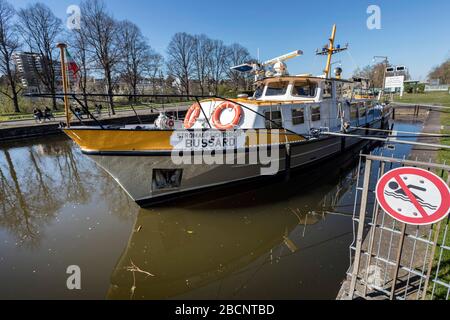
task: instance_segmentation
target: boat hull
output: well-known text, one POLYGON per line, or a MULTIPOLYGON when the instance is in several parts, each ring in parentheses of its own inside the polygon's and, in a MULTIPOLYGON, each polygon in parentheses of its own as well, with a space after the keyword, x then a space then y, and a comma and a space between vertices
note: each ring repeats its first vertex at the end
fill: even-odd
MULTIPOLYGON (((271 164, 252 163, 248 162, 250 152, 258 152, 257 148, 253 149, 249 148, 235 154, 232 161, 225 162, 226 157, 214 164, 205 164, 185 163, 175 164, 171 152, 147 153, 120 153, 96 154, 85 152, 97 163, 114 178, 135 202, 144 207, 210 189, 258 179, 265 179, 282 175, 288 176, 292 169, 297 169, 313 165, 330 158, 349 149, 354 149, 357 145, 361 147, 366 144, 363 140, 351 137, 327 137, 290 144, 288 149, 285 145, 280 145, 277 156, 270 157, 271 164), (168 171, 172 176, 167 179, 177 180, 175 184, 170 184, 162 188, 158 184, 159 176, 166 174, 168 171), (269 166, 273 170, 268 170, 269 166), (245 157, 246 161, 242 161, 245 157)), ((372 123, 370 127, 379 129, 382 125, 381 120, 372 123)))

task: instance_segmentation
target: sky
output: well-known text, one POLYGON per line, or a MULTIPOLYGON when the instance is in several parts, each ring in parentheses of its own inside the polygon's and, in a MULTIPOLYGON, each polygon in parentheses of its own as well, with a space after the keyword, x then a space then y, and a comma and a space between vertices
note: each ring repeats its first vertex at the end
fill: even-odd
MULTIPOLYGON (((337 25, 336 42, 342 45, 349 43, 349 50, 334 56, 332 61, 340 61, 346 77, 350 77, 356 68, 374 64, 373 56, 388 56, 390 63, 394 65, 405 65, 414 80, 425 80, 431 68, 450 58, 450 0, 409 1, 405 0, 350 0, 320 1, 286 0, 282 2, 263 0, 120 0, 105 0, 109 11, 117 20, 127 19, 138 25, 154 49, 164 55, 171 38, 176 32, 185 32, 193 34, 205 34, 212 38, 223 40, 227 45, 236 42, 248 48, 249 52, 256 57, 259 48, 260 60, 267 60, 298 49, 303 51, 304 55, 289 61, 288 66, 290 74, 310 73, 319 75, 325 67, 325 57, 315 56, 315 50, 322 47, 328 41, 333 23, 337 25), (369 5, 378 5, 381 13, 381 29, 369 29, 366 23, 371 14, 366 12, 369 5)), ((68 5, 79 5, 80 0, 41 0, 46 4, 65 22, 68 16, 66 12, 68 5)), ((16 9, 25 7, 37 0, 11 0, 16 9)))

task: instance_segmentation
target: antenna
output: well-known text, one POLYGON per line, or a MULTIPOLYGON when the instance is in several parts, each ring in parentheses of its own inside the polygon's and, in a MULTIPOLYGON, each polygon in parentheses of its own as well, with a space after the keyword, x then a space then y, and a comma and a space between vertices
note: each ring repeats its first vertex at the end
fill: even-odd
POLYGON ((329 77, 332 56, 337 53, 340 52, 344 51, 348 49, 348 44, 347 44, 343 47, 342 48, 339 44, 335 46, 334 46, 336 31, 336 24, 334 24, 332 30, 332 34, 329 40, 329 44, 324 46, 321 50, 317 49, 316 51, 316 55, 327 55, 327 63, 324 72, 325 78, 329 77))

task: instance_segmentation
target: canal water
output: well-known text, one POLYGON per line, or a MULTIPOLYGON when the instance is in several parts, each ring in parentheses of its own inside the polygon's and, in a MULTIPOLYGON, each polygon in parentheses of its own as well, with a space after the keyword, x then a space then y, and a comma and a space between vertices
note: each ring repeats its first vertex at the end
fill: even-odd
MULTIPOLYGON (((297 174, 288 182, 278 181, 257 185, 250 185, 195 197, 190 200, 142 210, 129 199, 113 179, 88 158, 68 139, 61 135, 0 145, 0 299, 256 299, 335 299, 349 264, 349 245, 353 239, 351 218, 359 163, 358 151, 350 152, 316 168, 297 174), (66 283, 68 277, 67 268, 73 265, 79 266, 81 271, 81 290, 68 290, 66 283)), ((411 146, 400 145, 394 150, 372 145, 371 152, 399 157, 408 156, 411 146)), ((421 122, 396 122, 396 130, 421 131, 421 122)))

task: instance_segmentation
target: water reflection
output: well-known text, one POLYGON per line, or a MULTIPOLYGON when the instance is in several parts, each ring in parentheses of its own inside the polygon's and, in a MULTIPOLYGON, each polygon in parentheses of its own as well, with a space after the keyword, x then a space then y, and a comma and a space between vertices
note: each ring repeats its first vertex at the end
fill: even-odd
POLYGON ((77 150, 69 140, 58 137, 46 138, 44 143, 12 143, 4 144, 0 150, 0 227, 12 233, 21 246, 34 247, 38 246, 41 238, 43 237, 42 230, 54 221, 62 207, 73 204, 82 205, 92 201, 92 197, 98 193, 107 200, 110 210, 119 215, 129 216, 133 214, 134 206, 123 192, 116 192, 116 188, 107 174, 100 170, 92 170, 93 164, 77 150), (124 210, 127 204, 129 210, 124 210))
MULTIPOLYGON (((250 186, 240 188, 238 194, 208 201, 206 195, 201 204, 192 203, 170 208, 165 207, 140 211, 127 246, 112 275, 108 299, 159 299, 184 297, 217 298, 246 298, 239 289, 247 285, 244 274, 250 274, 266 265, 285 262, 286 258, 316 247, 335 241, 340 237, 350 235, 349 231, 333 233, 316 238, 317 234, 311 227, 325 220, 327 212, 333 212, 341 202, 351 191, 357 171, 355 167, 355 154, 348 155, 318 169, 310 170, 307 175, 297 176, 288 182, 272 182, 264 187, 250 186), (311 237, 308 241, 303 241, 307 227, 311 237), (220 296, 215 296, 218 285, 223 291, 220 296), (226 292, 222 289, 228 285, 233 288, 226 292), (323 178, 323 172, 327 172, 327 177, 323 178)), ((256 290, 267 290, 265 282, 253 286, 256 290)), ((315 275, 304 274, 300 277, 315 277, 315 275)), ((297 261, 289 265, 295 270, 297 261)), ((350 222, 349 218, 345 217, 346 222, 350 222)))
MULTIPOLYGON (((352 240, 352 223, 348 216, 335 213, 351 214, 353 208, 355 180, 357 173, 358 153, 349 153, 315 169, 308 169, 304 175, 295 175, 290 182, 277 181, 243 186, 232 192, 225 191, 194 196, 191 200, 146 210, 139 209, 127 196, 112 178, 81 153, 74 143, 62 136, 35 139, 18 143, 3 143, 0 147, 0 299, 31 298, 72 299, 77 298, 116 299, 171 298, 298 299, 307 298, 334 299, 348 265, 348 247, 352 240), (83 289, 79 292, 68 291, 65 285, 67 265, 79 264, 83 271, 83 289)), ((398 145, 393 156, 401 157, 409 153, 411 147, 398 145)), ((406 124, 398 130, 416 131, 420 124, 406 124)))

